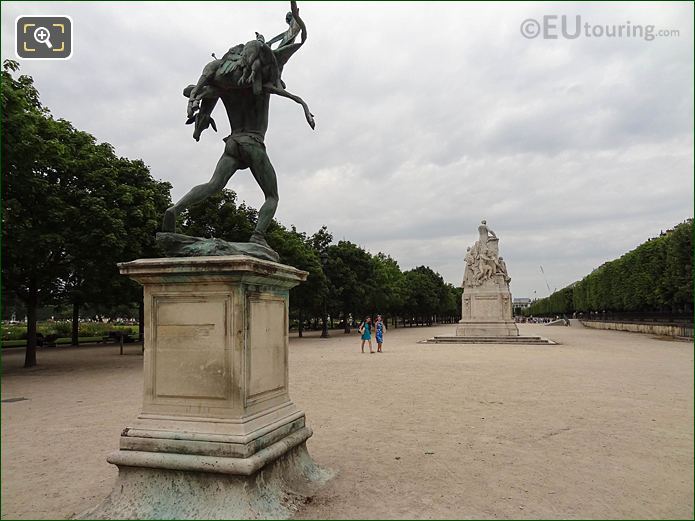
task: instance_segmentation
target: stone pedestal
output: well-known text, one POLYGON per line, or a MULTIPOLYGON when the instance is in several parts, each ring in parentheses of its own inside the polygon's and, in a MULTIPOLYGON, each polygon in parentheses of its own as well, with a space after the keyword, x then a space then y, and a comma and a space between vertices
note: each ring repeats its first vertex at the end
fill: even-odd
POLYGON ((111 495, 100 505, 82 516, 86 518, 289 518, 298 502, 329 475, 314 465, 304 444, 313 433, 306 425, 304 413, 291 401, 288 391, 288 290, 307 278, 307 273, 285 265, 241 255, 237 256, 143 259, 119 265, 122 273, 144 285, 145 312, 144 389, 142 413, 121 432, 120 449, 106 459, 119 467, 119 478, 111 495))
POLYGON ((462 298, 462 317, 456 330, 456 336, 471 337, 482 337, 519 336, 519 331, 512 315, 512 300, 508 285, 502 275, 497 274, 484 281, 480 286, 470 287, 464 287, 462 298))

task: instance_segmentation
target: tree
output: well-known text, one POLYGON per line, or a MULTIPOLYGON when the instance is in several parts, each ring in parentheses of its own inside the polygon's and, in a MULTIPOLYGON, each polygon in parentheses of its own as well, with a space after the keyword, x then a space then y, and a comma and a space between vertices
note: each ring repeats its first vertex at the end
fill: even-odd
POLYGON ((440 299, 439 316, 446 319, 447 323, 454 319, 460 319, 462 315, 459 312, 462 288, 456 288, 453 285, 446 283, 440 291, 440 299), (461 292, 457 291, 460 289, 461 292))
POLYGON ((426 266, 421 266, 404 273, 405 287, 405 294, 404 305, 406 313, 410 318, 415 318, 418 323, 425 322, 423 323, 432 324, 432 317, 440 309, 441 289, 444 285, 442 277, 426 266))
POLYGON ((404 291, 404 277, 397 262, 389 256, 381 252, 371 258, 373 278, 370 288, 369 303, 369 309, 370 313, 378 313, 384 316, 386 321, 390 315, 395 318, 398 313, 403 307, 404 291))
POLYGON ((14 293, 27 308, 27 346, 24 367, 36 366, 36 313, 39 302, 51 303, 62 291, 60 281, 67 277, 68 267, 63 235, 70 216, 67 201, 70 189, 69 177, 65 167, 66 158, 64 142, 67 138, 65 124, 54 120, 40 102, 31 77, 22 74, 16 79, 11 75, 20 68, 15 61, 5 60, 0 82, 3 133, 2 148, 2 187, 4 204, 2 238, 3 257, 2 276, 4 288, 14 293))
POLYGON ((194 205, 182 212, 179 218, 182 224, 183 233, 194 236, 219 238, 231 242, 246 242, 253 233, 257 219, 257 212, 243 203, 237 205, 237 195, 234 191, 226 189, 206 199, 203 203, 194 205))
POLYGON ((36 316, 38 305, 69 301, 73 309, 72 342, 77 344, 79 309, 86 304, 123 304, 142 292, 134 283, 119 275, 116 263, 152 253, 158 220, 169 203, 170 184, 153 180, 145 163, 116 157, 110 144, 98 144, 94 136, 76 129, 66 120, 54 119, 40 103, 31 78, 24 75, 15 80, 11 75, 19 66, 6 60, 2 74, 2 114, 4 129, 2 152, 4 213, 3 242, 3 284, 26 304, 28 321, 25 367, 36 365, 36 316))
POLYGON ((65 245, 69 266, 69 274, 65 282, 65 297, 72 305, 72 344, 78 343, 79 309, 86 304, 115 306, 121 303, 141 301, 141 287, 118 273, 117 263, 154 254, 154 238, 161 216, 170 202, 170 184, 153 180, 145 164, 139 160, 134 161, 116 156, 112 146, 107 143, 98 144, 93 136, 76 130, 69 126, 66 135, 72 139, 67 143, 69 157, 66 166, 71 184, 67 205, 70 225, 65 229, 65 245))
POLYGON ((358 317, 367 311, 367 297, 370 291, 373 275, 373 266, 368 252, 348 241, 339 241, 337 245, 331 245, 327 248, 328 260, 326 267, 326 273, 330 282, 330 289, 331 295, 330 304, 332 312, 341 313, 344 320, 344 332, 349 334, 350 330, 349 316, 358 317))
POLYGON ((327 291, 327 282, 322 267, 319 255, 312 247, 311 242, 304 233, 298 232, 294 226, 289 230, 274 222, 270 228, 267 240, 269 244, 280 256, 283 263, 288 264, 296 268, 309 272, 306 281, 296 286, 290 290, 289 313, 298 317, 298 333, 301 338, 303 332, 303 325, 305 316, 319 314, 324 295, 327 291))
POLYGON ((328 248, 333 241, 333 236, 328 230, 326 226, 324 225, 315 233, 311 236, 309 240, 310 244, 314 250, 320 254, 321 253, 326 252, 328 248))
POLYGON ((612 261, 605 263, 578 282, 534 303, 528 308, 527 313, 536 315, 581 312, 655 313, 691 313, 693 309, 692 248, 693 220, 689 219, 657 238, 650 239, 631 251, 612 261))
MULTIPOLYGON (((125 209, 124 221, 128 236, 120 261, 128 261, 140 258, 158 257, 160 253, 155 241, 156 233, 159 229, 162 216, 165 210, 171 206, 170 183, 156 180, 150 175, 149 168, 142 160, 132 160, 125 158, 119 158, 117 171, 120 182, 119 204, 125 209)), ((113 295, 116 302, 137 302, 139 310, 139 339, 143 341, 144 331, 144 311, 143 288, 138 284, 128 278, 119 275, 115 280, 113 295)))

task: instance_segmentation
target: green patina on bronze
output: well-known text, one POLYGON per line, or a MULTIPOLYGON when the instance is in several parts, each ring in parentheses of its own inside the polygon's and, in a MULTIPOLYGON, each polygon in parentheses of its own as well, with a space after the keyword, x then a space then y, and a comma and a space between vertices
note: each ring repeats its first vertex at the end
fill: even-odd
POLYGON ((275 214, 279 200, 276 175, 265 148, 264 139, 268 124, 269 101, 271 93, 290 99, 302 106, 307 121, 313 130, 315 122, 307 104, 299 97, 287 91, 281 76, 286 62, 306 41, 307 33, 305 24, 300 17, 296 2, 291 1, 291 10, 286 17, 289 28, 266 43, 264 36, 256 32, 256 39, 230 48, 220 59, 216 58, 205 66, 197 84, 186 87, 183 92, 188 99, 188 124, 194 124, 193 138, 198 141, 202 132, 209 127, 218 130, 211 114, 219 99, 223 103, 232 129, 231 134, 225 138, 225 148, 209 182, 193 188, 174 205, 166 210, 162 226, 163 233, 157 234, 157 241, 169 256, 228 255, 235 252, 277 261, 279 256, 267 245, 265 234, 275 214), (259 210, 256 227, 248 243, 228 243, 219 239, 209 239, 185 236, 176 233, 176 214, 189 206, 203 202, 212 195, 222 190, 235 172, 248 167, 265 195, 265 201, 259 210), (302 39, 298 44, 294 41, 300 34, 302 39), (272 49, 271 45, 279 42, 278 48, 272 49))
POLYGON ((279 262, 279 255, 273 250, 269 246, 254 242, 230 242, 215 238, 206 238, 189 236, 175 233, 162 232, 157 234, 157 243, 168 256, 183 256, 187 257, 200 256, 235 255, 247 255, 266 260, 279 262))

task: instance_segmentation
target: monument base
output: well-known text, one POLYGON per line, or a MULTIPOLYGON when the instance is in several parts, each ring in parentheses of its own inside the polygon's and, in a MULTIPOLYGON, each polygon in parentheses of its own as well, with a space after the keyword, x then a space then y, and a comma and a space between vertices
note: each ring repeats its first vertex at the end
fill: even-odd
POLYGON ((538 336, 451 336, 441 335, 420 342, 418 343, 437 344, 484 344, 493 345, 497 344, 532 345, 557 345, 558 343, 546 338, 538 336))
POLYGON ((519 336, 518 328, 516 324, 513 320, 495 321, 469 321, 461 320, 456 329, 456 336, 471 337, 519 336))
POLYGON ((228 256, 235 255, 246 255, 256 258, 277 262, 279 261, 279 255, 273 250, 269 246, 252 242, 230 242, 215 238, 202 238, 167 232, 158 232, 156 236, 156 243, 166 254, 172 257, 228 256))
POLYGON ((456 329, 456 336, 465 337, 514 337, 519 336, 518 328, 512 317, 511 300, 511 295, 509 291, 507 279, 500 274, 496 274, 479 285, 464 287, 462 298, 462 318, 459 322, 456 329))
POLYGON ((145 320, 143 408, 138 416, 121 432, 119 449, 106 459, 120 470, 112 493, 101 504, 79 516, 83 519, 236 519, 291 517, 297 508, 330 474, 318 468, 307 452, 306 441, 313 433, 306 425, 304 413, 290 400, 288 361, 288 291, 306 278, 307 273, 292 267, 245 255, 144 259, 120 264, 120 270, 144 286, 145 320))
POLYGON ((306 436, 289 436, 253 456, 261 470, 248 473, 253 467, 248 460, 253 458, 233 458, 196 456, 185 454, 148 453, 128 451, 119 451, 109 456, 109 461, 119 467, 118 478, 110 495, 98 506, 80 515, 77 519, 287 519, 331 477, 331 473, 318 467, 307 452, 305 439, 311 435, 310 430, 306 436))

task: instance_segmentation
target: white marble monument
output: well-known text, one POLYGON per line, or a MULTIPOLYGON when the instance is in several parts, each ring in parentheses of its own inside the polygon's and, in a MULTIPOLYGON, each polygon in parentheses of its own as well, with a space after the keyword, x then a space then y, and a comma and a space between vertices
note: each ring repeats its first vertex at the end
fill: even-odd
POLYGON ((305 423, 305 415, 290 399, 288 388, 288 290, 306 279, 307 273, 288 266, 243 255, 229 256, 145 259, 120 264, 121 272, 144 285, 145 313, 144 376, 143 408, 138 416, 121 432, 119 449, 106 458, 120 470, 112 493, 101 505, 80 516, 84 518, 167 519, 230 519, 291 517, 297 504, 330 475, 315 465, 304 445, 313 432, 305 423))
POLYGON ((499 256, 499 239, 483 220, 478 228, 479 236, 477 241, 466 250, 462 300, 462 317, 457 326, 455 335, 439 335, 420 342, 440 344, 500 344, 555 345, 554 341, 538 336, 521 336, 512 314, 512 299, 509 287, 510 278, 503 257, 499 256))
POLYGON ((468 337, 518 336, 519 332, 512 315, 512 300, 509 288, 510 278, 503 258, 499 256, 499 240, 493 231, 488 228, 484 219, 478 228, 479 237, 472 247, 467 249, 463 282, 462 309, 462 318, 456 330, 456 336, 468 337))

